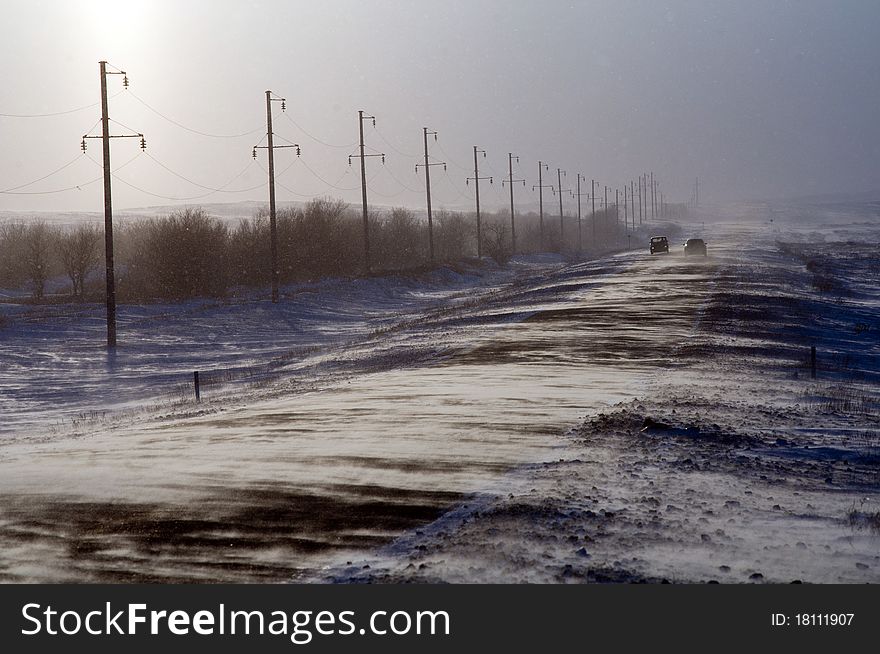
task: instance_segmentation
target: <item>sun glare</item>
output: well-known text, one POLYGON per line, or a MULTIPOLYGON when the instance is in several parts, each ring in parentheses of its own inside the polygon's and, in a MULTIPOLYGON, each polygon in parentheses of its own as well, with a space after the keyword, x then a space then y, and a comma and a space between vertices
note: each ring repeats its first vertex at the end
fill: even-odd
POLYGON ((90 36, 89 42, 99 56, 110 61, 129 58, 130 54, 146 44, 150 35, 151 15, 149 2, 125 0, 88 0, 81 4, 81 14, 86 30, 90 36))

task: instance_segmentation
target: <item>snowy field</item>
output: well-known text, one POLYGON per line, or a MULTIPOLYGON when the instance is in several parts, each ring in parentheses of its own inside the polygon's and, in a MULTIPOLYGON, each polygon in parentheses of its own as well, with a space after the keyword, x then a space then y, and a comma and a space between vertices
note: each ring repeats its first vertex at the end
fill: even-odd
POLYGON ((102 350, 102 310, 0 304, 0 544, 0 579, 8 581, 587 581, 880 582, 880 257, 876 250, 880 229, 877 206, 776 208, 754 205, 705 215, 705 221, 669 230, 673 252, 652 258, 644 248, 590 261, 568 262, 552 257, 520 259, 507 269, 483 268, 363 280, 333 280, 289 289, 278 307, 259 299, 124 308, 120 316, 120 351, 110 360, 102 350), (683 257, 678 242, 699 235, 709 242, 709 257, 683 257), (193 369, 207 377, 201 405, 190 398, 193 369), (809 346, 818 348, 818 379, 809 378, 809 346))

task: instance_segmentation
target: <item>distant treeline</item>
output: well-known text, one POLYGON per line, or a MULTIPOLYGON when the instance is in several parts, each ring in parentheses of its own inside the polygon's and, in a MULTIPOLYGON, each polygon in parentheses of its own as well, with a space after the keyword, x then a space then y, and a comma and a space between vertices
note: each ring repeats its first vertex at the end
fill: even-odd
MULTIPOLYGON (((234 225, 209 215, 202 208, 186 208, 166 216, 120 223, 114 228, 115 260, 118 299, 124 301, 177 300, 196 297, 223 297, 244 288, 268 286, 271 279, 269 218, 265 210, 234 225)), ((66 279, 63 295, 98 299, 103 291, 104 243, 102 224, 82 224, 65 228, 52 227, 42 219, 0 223, 0 288, 26 289, 38 300, 46 297, 50 280, 66 279)), ((360 213, 338 199, 314 199, 301 209, 283 209, 276 214, 281 283, 289 283, 331 276, 356 276, 364 273, 363 221, 360 213)), ((368 215, 372 272, 417 270, 430 264, 428 226, 426 220, 405 207, 373 212, 368 215)), ((516 253, 552 252, 577 253, 579 249, 578 219, 566 216, 561 237, 559 216, 544 215, 544 242, 542 247, 539 215, 532 213, 516 217, 516 253)), ((433 213, 435 263, 453 263, 477 256, 476 215, 442 210, 433 213)), ((592 253, 618 247, 626 241, 626 232, 613 207, 596 213, 594 222, 588 215, 581 222, 583 251, 592 253)), ((512 256, 510 213, 482 213, 482 253, 503 265, 512 256)))

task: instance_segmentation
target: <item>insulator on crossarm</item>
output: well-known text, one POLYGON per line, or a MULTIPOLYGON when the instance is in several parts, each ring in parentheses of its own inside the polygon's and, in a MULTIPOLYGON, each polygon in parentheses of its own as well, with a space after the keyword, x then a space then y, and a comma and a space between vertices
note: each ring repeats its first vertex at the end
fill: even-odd
POLYGON ((123 84, 124 88, 128 88, 129 84, 129 81, 127 75, 124 75, 123 80, 123 84))
POLYGON ((469 186, 469 178, 467 178, 466 181, 466 186, 469 186))
POLYGON ((444 171, 446 171, 447 170, 447 166, 445 162, 443 165, 444 171))
POLYGON ((281 107, 283 112, 286 111, 286 101, 284 100, 282 100, 281 107))
POLYGON ((348 158, 348 165, 351 166, 352 166, 352 158, 350 155, 348 158))
POLYGON ((493 178, 491 177, 489 178, 490 184, 491 184, 495 183, 493 182, 493 178))
POLYGON ((253 159, 256 159, 257 157, 256 148, 254 148, 252 153, 253 159))
POLYGON ((297 145, 296 148, 296 153, 297 157, 301 156, 301 150, 300 146, 297 145))
POLYGON ((84 137, 81 142, 81 148, 82 152, 86 152, 87 148, 86 141, 84 137))
POLYGON ((381 157, 381 161, 384 166, 385 163, 385 154, 382 154, 381 157))
POLYGON ((372 125, 375 129, 376 125, 376 121, 375 117, 373 118, 372 119, 372 125))
POLYGON ((145 150, 146 148, 146 144, 144 136, 141 136, 141 141, 140 146, 142 150, 145 150))

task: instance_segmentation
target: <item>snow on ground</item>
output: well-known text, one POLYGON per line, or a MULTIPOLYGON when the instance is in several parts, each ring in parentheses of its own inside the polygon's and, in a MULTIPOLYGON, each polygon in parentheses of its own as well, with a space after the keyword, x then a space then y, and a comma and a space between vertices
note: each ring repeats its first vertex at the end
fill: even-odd
MULTIPOLYGON (((651 256, 641 249, 584 262, 521 260, 509 270, 441 271, 430 277, 321 282, 311 293, 299 288, 279 307, 257 302, 189 306, 183 312, 148 306, 127 325, 130 340, 111 369, 81 352, 38 366, 49 382, 45 399, 25 364, 1 381, 32 405, 8 404, 20 429, 9 430, 0 451, 0 579, 39 581, 535 581, 877 581, 880 562, 878 432, 878 270, 876 213, 811 211, 809 223, 794 207, 774 211, 758 205, 710 215, 680 234, 707 238, 709 257, 651 256), (202 404, 154 397, 170 384, 186 385, 189 371, 202 365, 222 368, 202 404), (68 413, 126 392, 107 418, 86 420, 71 429, 68 413), (819 349, 819 379, 811 381, 807 364, 810 344, 819 349), (195 333, 191 326, 200 312, 211 318, 195 333), (236 337, 254 331, 252 343, 236 337)), ((76 340, 76 330, 45 316, 11 332, 26 340, 42 333, 76 340)))
MULTIPOLYGON (((448 582, 772 582, 855 583, 880 581, 880 316, 880 259, 875 246, 880 230, 875 222, 852 226, 816 226, 809 235, 760 231, 728 241, 729 250, 714 254, 713 272, 701 283, 688 283, 693 293, 703 299, 693 332, 673 345, 678 366, 658 373, 638 396, 590 417, 569 432, 556 460, 530 464, 509 475, 504 493, 482 493, 434 523, 405 535, 377 555, 327 568, 318 579, 349 582, 443 581, 448 582), (818 380, 809 377, 809 345, 819 346, 818 380)), ((661 290, 665 297, 671 290, 668 277, 661 290)))
POLYGON ((502 270, 487 260, 481 264, 441 268, 430 272, 355 279, 329 279, 282 288, 282 302, 275 305, 251 291, 226 300, 195 300, 177 304, 120 305, 118 312, 119 345, 115 356, 107 356, 103 305, 0 303, 0 416, 0 439, 50 433, 52 437, 87 419, 129 408, 142 409, 147 398, 167 405, 169 394, 191 394, 192 372, 199 369, 207 398, 213 395, 212 383, 239 380, 251 382, 271 376, 272 371, 294 360, 369 338, 377 331, 394 329, 422 318, 425 313, 447 311, 476 295, 493 293, 500 285, 526 279, 562 265, 565 260, 555 255, 519 256, 510 267, 502 270))

